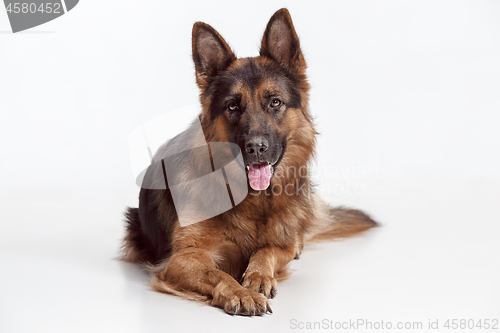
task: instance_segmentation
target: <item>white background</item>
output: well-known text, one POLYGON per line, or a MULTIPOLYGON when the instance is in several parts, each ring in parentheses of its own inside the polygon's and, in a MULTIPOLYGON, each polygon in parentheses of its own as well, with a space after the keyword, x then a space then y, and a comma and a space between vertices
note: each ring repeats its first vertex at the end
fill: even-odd
POLYGON ((442 331, 446 319, 500 319, 499 213, 500 195, 500 3, 495 1, 364 1, 294 2, 254 1, 245 3, 200 1, 196 3, 153 1, 84 0, 65 16, 22 33, 12 35, 5 10, 0 11, 0 332, 147 332, 294 331, 292 322, 367 320, 377 322, 421 321, 426 329, 429 320, 438 320, 442 331), (290 279, 278 285, 279 294, 271 303, 275 314, 256 318, 230 317, 218 309, 149 290, 147 274, 140 267, 115 261, 123 231, 122 213, 127 205, 137 206, 138 189, 133 180, 126 138, 135 127, 158 115, 196 102, 198 96, 191 57, 191 27, 198 19, 214 26, 240 56, 255 56, 268 18, 280 7, 289 7, 308 64, 311 86, 311 109, 319 129, 316 180, 325 199, 333 205, 348 205, 367 211, 384 226, 355 239, 306 246, 301 259, 292 263, 290 279))

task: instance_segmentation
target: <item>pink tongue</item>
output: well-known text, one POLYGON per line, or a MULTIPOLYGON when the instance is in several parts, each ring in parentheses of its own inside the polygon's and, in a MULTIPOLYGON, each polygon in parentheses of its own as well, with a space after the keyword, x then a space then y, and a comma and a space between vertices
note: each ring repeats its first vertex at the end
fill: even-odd
POLYGON ((270 165, 267 163, 253 163, 250 167, 248 173, 249 182, 252 189, 257 190, 263 190, 267 189, 270 183, 271 174, 270 169, 270 165))

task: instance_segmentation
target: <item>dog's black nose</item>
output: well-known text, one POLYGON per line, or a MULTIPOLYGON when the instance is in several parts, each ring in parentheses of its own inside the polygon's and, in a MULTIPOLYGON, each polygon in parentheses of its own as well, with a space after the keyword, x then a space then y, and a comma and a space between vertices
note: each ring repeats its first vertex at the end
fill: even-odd
POLYGON ((246 152, 251 155, 256 155, 256 156, 260 155, 264 153, 268 150, 269 146, 268 142, 265 138, 261 137, 257 137, 250 140, 246 143, 246 152))

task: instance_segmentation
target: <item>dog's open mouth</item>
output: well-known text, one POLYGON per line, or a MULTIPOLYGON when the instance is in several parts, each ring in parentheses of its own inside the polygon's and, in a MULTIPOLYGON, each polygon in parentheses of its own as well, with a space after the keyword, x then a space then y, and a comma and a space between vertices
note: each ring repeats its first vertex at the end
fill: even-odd
POLYGON ((274 170, 272 166, 267 162, 258 162, 247 165, 248 177, 250 186, 255 190, 264 190, 269 187, 271 178, 274 170))
POLYGON ((246 165, 247 174, 250 186, 252 189, 257 191, 261 190, 265 190, 269 187, 271 179, 273 176, 277 166, 281 161, 284 155, 286 148, 286 141, 282 146, 281 152, 277 159, 273 163, 265 161, 259 161, 250 163, 246 165))

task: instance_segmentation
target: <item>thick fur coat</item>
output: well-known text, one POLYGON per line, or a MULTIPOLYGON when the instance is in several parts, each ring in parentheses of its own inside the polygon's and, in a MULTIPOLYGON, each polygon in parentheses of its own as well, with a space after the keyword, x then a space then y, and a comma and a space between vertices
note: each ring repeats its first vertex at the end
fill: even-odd
MULTIPOLYGON (((123 259, 130 262, 149 264, 152 276, 151 285, 155 290, 209 303, 231 314, 260 315, 272 311, 267 300, 276 296, 278 280, 286 275, 286 268, 290 261, 299 257, 305 243, 315 241, 351 236, 375 226, 375 222, 361 211, 343 208, 331 208, 315 194, 307 170, 314 153, 316 132, 308 106, 309 86, 306 76, 306 65, 289 12, 285 8, 274 13, 267 26, 261 44, 260 55, 252 58, 237 58, 222 37, 210 26, 201 22, 194 23, 192 38, 193 57, 202 110, 200 120, 206 142, 233 142, 241 148, 249 177, 257 175, 257 183, 248 185, 249 195, 232 209, 207 220, 181 227, 169 188, 163 189, 141 189, 138 208, 130 208, 127 212, 127 228, 123 250, 123 259), (271 172, 270 176, 263 176, 264 171, 271 172)), ((166 145, 179 140, 189 142, 201 139, 190 134, 189 129, 166 145)), ((188 172, 202 167, 191 163, 185 166, 188 172)))

